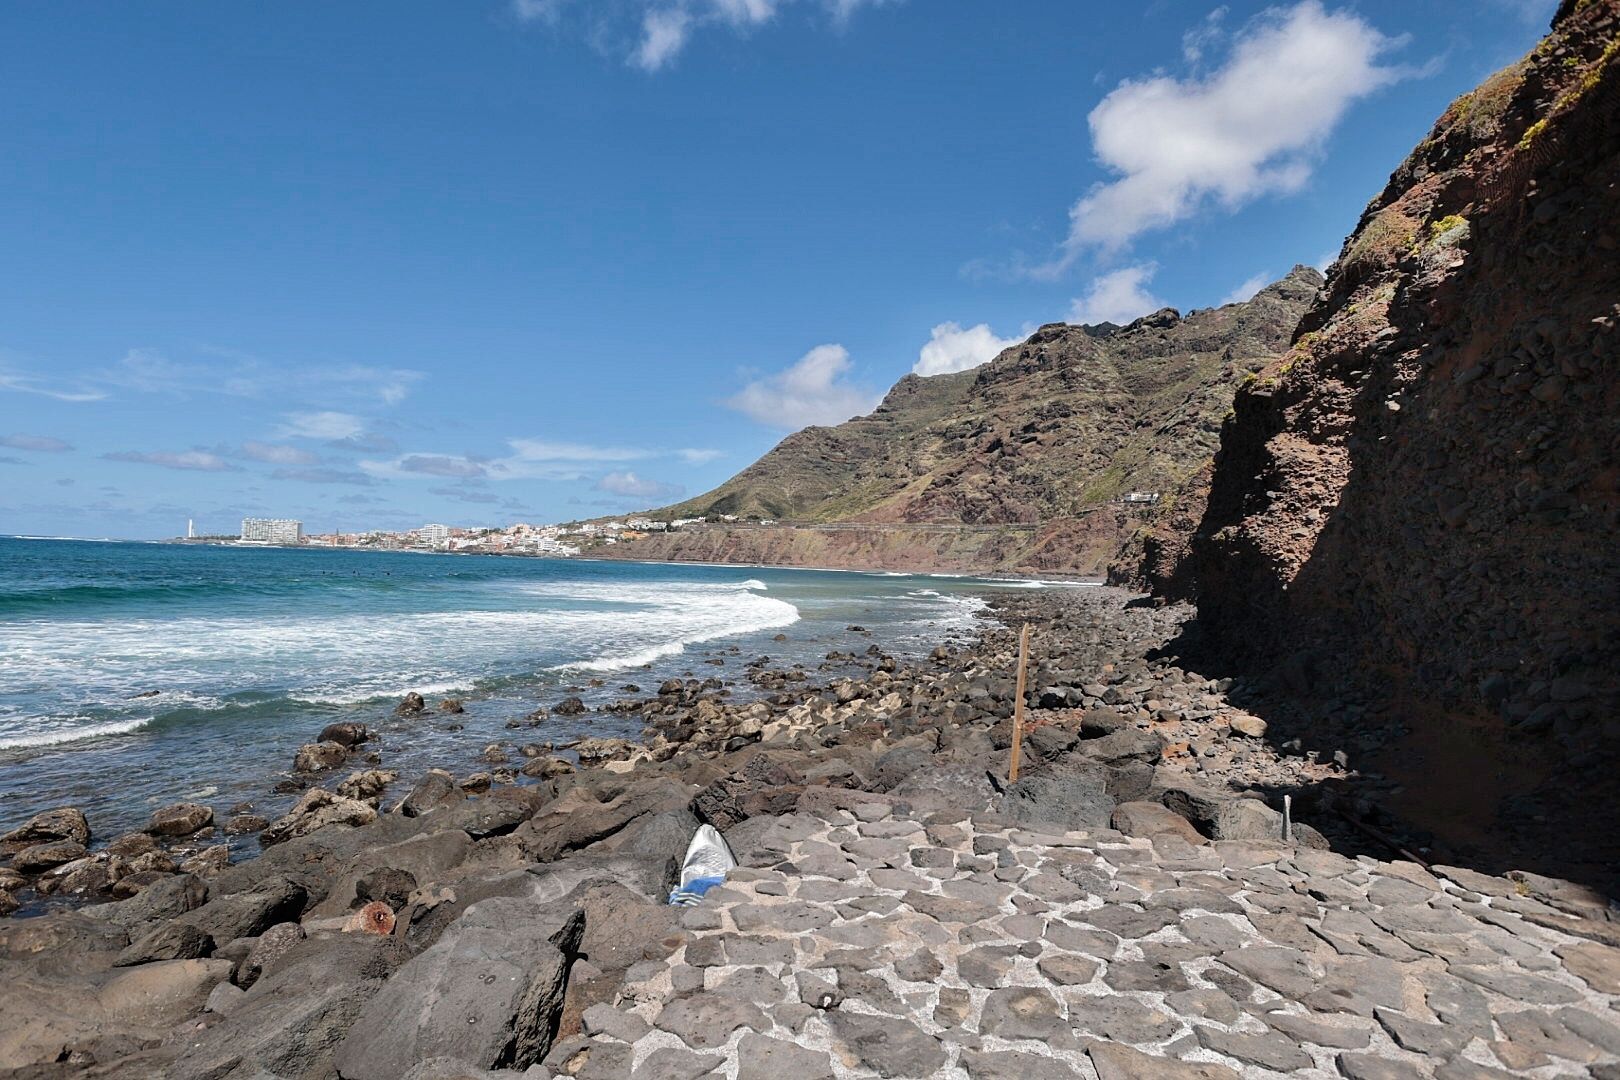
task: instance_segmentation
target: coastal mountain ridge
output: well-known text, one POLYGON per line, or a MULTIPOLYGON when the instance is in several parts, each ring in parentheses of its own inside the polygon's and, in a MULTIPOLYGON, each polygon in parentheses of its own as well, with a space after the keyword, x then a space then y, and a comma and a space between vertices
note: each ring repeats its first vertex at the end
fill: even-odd
POLYGON ((1164 498, 1210 459, 1236 386, 1286 348, 1300 317, 1324 281, 1314 269, 1301 266, 1243 302, 1181 314, 1167 307, 1124 326, 1049 324, 977 369, 928 377, 905 375, 872 413, 833 427, 810 427, 789 435, 755 463, 710 492, 651 514, 663 519, 728 516, 782 523, 784 527, 841 526, 843 551, 758 525, 679 532, 619 545, 614 553, 625 557, 733 561, 798 561, 791 548, 810 545, 819 557, 855 560, 830 564, 891 568, 886 559, 933 545, 932 569, 1013 569, 1097 573, 1133 529, 1133 494, 1164 498), (947 530, 961 525, 975 530, 959 537, 947 530))

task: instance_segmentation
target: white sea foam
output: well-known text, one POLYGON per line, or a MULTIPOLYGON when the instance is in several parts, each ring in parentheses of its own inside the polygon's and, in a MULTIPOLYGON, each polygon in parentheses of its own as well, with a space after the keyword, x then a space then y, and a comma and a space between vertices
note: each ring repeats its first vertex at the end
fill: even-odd
POLYGON ((146 619, 14 622, 6 624, 0 655, 0 700, 27 701, 38 719, 0 712, 0 747, 41 745, 132 729, 141 720, 91 726, 67 718, 115 704, 160 713, 183 707, 219 708, 222 696, 252 691, 314 704, 349 705, 416 692, 436 695, 472 689, 480 680, 529 671, 574 667, 600 671, 637 666, 680 652, 695 643, 791 624, 800 618, 796 606, 765 594, 765 582, 751 578, 738 582, 626 581, 491 582, 500 610, 316 613, 146 619), (130 694, 154 690, 159 694, 135 703, 130 694))
POLYGON ((85 740, 109 737, 135 732, 151 721, 151 717, 104 723, 83 723, 90 718, 74 716, 53 719, 49 722, 55 725, 72 725, 79 722, 82 726, 54 726, 45 730, 28 731, 0 737, 0 750, 38 748, 85 740))

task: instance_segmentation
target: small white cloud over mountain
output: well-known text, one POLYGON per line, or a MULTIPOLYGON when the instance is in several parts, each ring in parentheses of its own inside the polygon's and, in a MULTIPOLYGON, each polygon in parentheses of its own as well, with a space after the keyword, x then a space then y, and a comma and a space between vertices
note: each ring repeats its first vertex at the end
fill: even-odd
POLYGON ((1004 339, 996 336, 987 324, 982 323, 965 329, 955 322, 944 322, 933 327, 930 340, 921 348, 918 359, 912 370, 921 377, 966 370, 987 362, 1022 339, 1004 339))
POLYGON ((881 394, 849 382, 848 376, 852 366, 848 351, 840 344, 824 344, 814 348, 792 365, 777 374, 749 382, 741 391, 726 400, 725 404, 764 425, 793 431, 811 425, 833 425, 870 411, 881 401, 881 394))

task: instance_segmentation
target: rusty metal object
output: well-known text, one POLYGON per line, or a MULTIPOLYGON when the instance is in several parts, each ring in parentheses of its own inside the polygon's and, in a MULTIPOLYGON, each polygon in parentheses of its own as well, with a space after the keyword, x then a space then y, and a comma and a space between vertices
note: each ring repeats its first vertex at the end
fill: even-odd
POLYGON ((381 901, 372 901, 361 908, 352 916, 346 929, 352 932, 364 932, 384 936, 391 934, 395 926, 395 914, 387 904, 381 901))

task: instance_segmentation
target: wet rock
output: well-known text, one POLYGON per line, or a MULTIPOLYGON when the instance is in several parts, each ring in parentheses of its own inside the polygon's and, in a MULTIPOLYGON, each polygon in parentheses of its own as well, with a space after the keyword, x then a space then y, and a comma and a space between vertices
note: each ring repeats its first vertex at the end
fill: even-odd
POLYGON ((146 827, 148 833, 159 836, 187 836, 197 832, 211 824, 214 817, 213 809, 209 806, 193 803, 177 803, 155 810, 152 814, 146 827))
POLYGON ((414 692, 410 692, 397 704, 394 710, 394 715, 398 717, 409 717, 418 715, 424 712, 427 704, 421 694, 414 692))
POLYGON ((334 742, 346 748, 351 749, 371 740, 375 736, 366 725, 356 722, 339 722, 325 726, 318 736, 317 743, 334 742))
POLYGON ((70 840, 59 840, 35 844, 14 853, 11 864, 13 869, 26 873, 36 873, 73 862, 86 856, 88 852, 82 843, 70 840))
POLYGON ((352 773, 337 785, 336 790, 340 795, 376 806, 387 786, 397 780, 399 774, 393 770, 369 769, 352 773))
POLYGON ((348 750, 343 744, 336 742, 320 742, 303 745, 296 751, 293 764, 294 771, 302 773, 316 773, 332 769, 341 765, 347 760, 348 750))
POLYGON ((22 825, 0 836, 0 845, 12 845, 25 846, 64 840, 88 846, 91 838, 90 826, 84 814, 77 808, 65 807, 37 813, 22 825))
POLYGON ((223 831, 226 835, 233 836, 245 835, 261 831, 268 826, 269 820, 261 815, 250 813, 243 813, 234 815, 228 819, 223 827, 223 831))
POLYGON ((356 827, 368 824, 376 819, 377 811, 370 805, 317 787, 309 791, 284 815, 260 834, 260 843, 267 847, 297 837, 306 836, 321 829, 336 825, 356 827))
POLYGON ((157 850, 157 841, 149 834, 144 832, 125 833, 108 842, 103 851, 105 855, 132 858, 157 850))
POLYGON ((231 866, 230 848, 223 844, 208 846, 193 856, 180 863, 177 869, 182 872, 202 877, 209 877, 231 866))
POLYGON ((571 717, 585 714, 588 710, 581 698, 576 696, 566 698, 552 708, 552 712, 558 716, 571 717))

